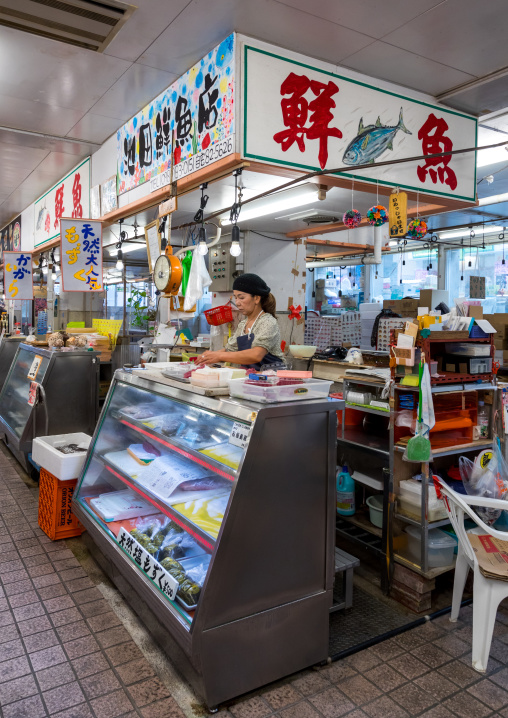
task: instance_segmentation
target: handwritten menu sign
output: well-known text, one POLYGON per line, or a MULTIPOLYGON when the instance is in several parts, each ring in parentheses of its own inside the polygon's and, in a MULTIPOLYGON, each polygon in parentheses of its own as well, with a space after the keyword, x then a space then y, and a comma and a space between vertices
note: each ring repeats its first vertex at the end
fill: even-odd
POLYGON ((60 228, 62 275, 62 290, 67 291, 103 291, 102 245, 102 222, 86 219, 60 219, 60 228))

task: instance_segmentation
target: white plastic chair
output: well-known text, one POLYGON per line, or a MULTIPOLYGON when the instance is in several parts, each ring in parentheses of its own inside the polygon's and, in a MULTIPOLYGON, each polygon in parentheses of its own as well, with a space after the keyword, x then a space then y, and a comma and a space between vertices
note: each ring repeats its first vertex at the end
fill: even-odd
POLYGON ((480 571, 477 559, 467 535, 464 525, 465 515, 474 521, 478 528, 470 529, 470 533, 488 534, 507 543, 508 551, 508 534, 488 526, 469 506, 474 506, 506 510, 508 503, 504 500, 483 498, 458 494, 436 476, 434 480, 439 497, 440 491, 450 519, 458 539, 458 551, 455 572, 450 622, 456 622, 458 618, 462 597, 470 567, 474 573, 473 596, 473 622, 472 665, 475 670, 482 673, 486 672, 498 606, 502 600, 508 596, 508 582, 484 577, 480 571))

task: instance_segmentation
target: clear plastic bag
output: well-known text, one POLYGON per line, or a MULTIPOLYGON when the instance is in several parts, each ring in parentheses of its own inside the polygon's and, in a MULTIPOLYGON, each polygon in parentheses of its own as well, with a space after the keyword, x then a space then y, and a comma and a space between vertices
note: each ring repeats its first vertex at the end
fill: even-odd
MULTIPOLYGON (((488 450, 481 452, 473 462, 466 457, 459 457, 459 469, 463 484, 468 495, 496 499, 508 499, 508 467, 500 449, 498 441, 495 441, 493 451, 488 450)), ((473 507, 476 512, 485 523, 491 525, 500 517, 502 510, 479 507, 473 507)))

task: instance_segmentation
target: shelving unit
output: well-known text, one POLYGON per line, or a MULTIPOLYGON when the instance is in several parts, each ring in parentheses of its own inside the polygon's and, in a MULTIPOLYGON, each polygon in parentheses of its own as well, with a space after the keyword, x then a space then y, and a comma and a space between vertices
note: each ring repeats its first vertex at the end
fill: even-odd
MULTIPOLYGON (((388 594, 393 570, 393 550, 391 524, 393 515, 393 451, 390 450, 393 445, 393 428, 389 429, 388 434, 375 435, 366 433, 361 426, 346 426, 346 410, 377 416, 389 421, 392 412, 346 401, 337 443, 338 447, 338 464, 344 455, 349 466, 362 474, 373 477, 374 481, 367 483, 355 474, 355 481, 364 485, 370 492, 381 491, 372 487, 374 483, 380 484, 383 497, 383 528, 379 529, 370 522, 367 516, 357 512, 352 516, 337 515, 336 531, 338 535, 362 545, 367 550, 382 558, 381 586, 384 593, 388 594)), ((345 377, 343 381, 343 396, 345 397, 352 386, 359 386, 381 391, 385 383, 368 379, 345 377)))

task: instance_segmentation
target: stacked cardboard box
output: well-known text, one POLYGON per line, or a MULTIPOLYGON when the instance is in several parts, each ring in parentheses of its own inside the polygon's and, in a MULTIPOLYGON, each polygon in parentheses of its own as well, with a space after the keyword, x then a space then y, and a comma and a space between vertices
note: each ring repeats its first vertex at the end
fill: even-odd
POLYGON ((411 318, 416 318, 418 308, 420 305, 420 299, 404 298, 406 299, 394 300, 383 300, 383 309, 389 309, 395 313, 399 314, 401 316, 411 318))
POLYGON ((497 330, 497 334, 494 337, 494 344, 496 352, 496 361, 499 361, 503 365, 508 365, 508 313, 497 313, 495 314, 485 314, 483 318, 490 322, 490 324, 497 330))

